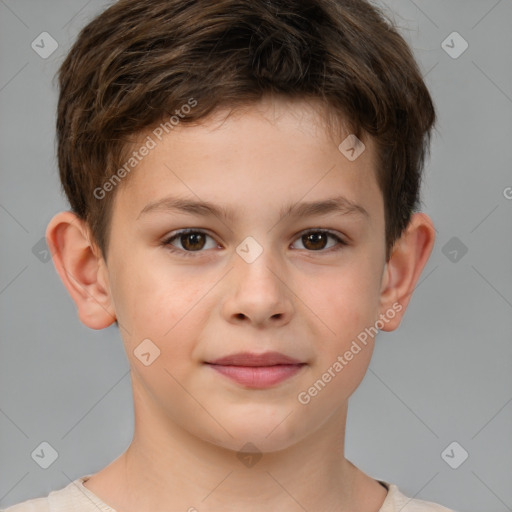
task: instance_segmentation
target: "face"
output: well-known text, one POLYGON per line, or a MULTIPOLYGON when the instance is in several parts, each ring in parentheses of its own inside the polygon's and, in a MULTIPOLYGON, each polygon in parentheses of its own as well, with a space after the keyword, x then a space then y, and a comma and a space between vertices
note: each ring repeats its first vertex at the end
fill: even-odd
POLYGON ((342 134, 338 140, 322 127, 319 107, 302 101, 266 100, 226 118, 217 114, 197 125, 182 125, 160 140, 150 133, 157 145, 141 161, 115 195, 107 264, 109 290, 132 370, 134 394, 156 414, 150 421, 171 422, 200 438, 237 451, 248 440, 262 451, 281 450, 311 435, 341 409, 360 382, 369 364, 374 338, 363 333, 380 318, 379 300, 385 264, 384 202, 375 177, 373 144, 366 139, 366 149, 353 162, 337 147, 349 133, 342 134), (211 364, 218 359, 241 353, 259 355, 275 351, 302 364, 282 364, 269 368, 271 362, 241 361, 234 365, 211 364))

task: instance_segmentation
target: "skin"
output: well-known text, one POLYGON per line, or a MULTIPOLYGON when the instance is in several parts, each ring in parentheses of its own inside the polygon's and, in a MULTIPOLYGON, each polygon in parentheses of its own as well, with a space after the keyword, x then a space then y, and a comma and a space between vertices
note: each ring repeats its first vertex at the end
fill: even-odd
POLYGON ((219 111, 195 125, 179 125, 150 151, 116 191, 106 262, 93 242, 88 226, 70 212, 57 213, 46 230, 56 268, 74 301, 83 324, 99 330, 118 320, 131 371, 135 416, 134 439, 126 452, 87 481, 85 486, 118 511, 267 511, 299 512, 305 510, 378 512, 386 496, 386 489, 343 457, 348 399, 360 383, 368 367, 375 342, 373 337, 308 404, 299 403, 298 394, 310 388, 349 348, 358 335, 384 315, 388 318, 381 330, 392 331, 398 327, 435 241, 433 222, 424 213, 416 213, 386 263, 383 198, 376 182, 373 141, 365 137, 366 150, 352 162, 337 147, 349 132, 335 135, 322 124, 322 106, 302 100, 269 98, 227 116, 219 111), (248 389, 217 373, 203 362, 241 351, 262 353, 273 349, 307 363, 297 375, 268 389, 248 389), (330 213, 316 216, 279 218, 280 209, 290 203, 324 200, 340 194, 364 208, 369 215, 330 213), (210 202, 233 209, 237 217, 232 220, 159 209, 140 214, 146 205, 171 195, 210 202), (133 354, 143 339, 149 339, 160 349, 160 355, 147 367, 133 354), (178 237, 173 240, 174 253, 164 243, 174 232, 187 228, 199 228, 208 234, 203 244, 178 237), (264 251, 248 264, 235 250, 247 236, 252 236, 264 251), (329 229, 348 244, 340 245, 331 237, 317 244, 301 237, 305 230, 329 229), (243 464, 236 454, 250 441, 263 456, 251 467, 243 464), (389 318, 394 303, 395 315, 389 318))

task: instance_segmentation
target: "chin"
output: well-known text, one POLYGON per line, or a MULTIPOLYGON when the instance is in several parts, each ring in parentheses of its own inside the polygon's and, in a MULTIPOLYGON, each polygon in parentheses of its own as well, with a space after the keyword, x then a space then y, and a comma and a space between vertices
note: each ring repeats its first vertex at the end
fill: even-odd
POLYGON ((236 452, 259 453, 269 453, 284 450, 298 442, 308 434, 304 432, 299 432, 293 424, 293 413, 287 419, 285 414, 280 414, 277 422, 273 416, 269 419, 259 411, 259 417, 251 422, 249 418, 240 415, 235 418, 218 418, 219 423, 227 430, 219 427, 213 431, 208 431, 204 440, 223 448, 236 452))
POLYGON ((280 436, 275 438, 272 435, 268 437, 248 430, 245 434, 241 432, 232 438, 220 440, 216 440, 216 442, 210 441, 217 446, 234 452, 237 454, 243 453, 254 454, 279 452, 288 448, 296 443, 296 440, 288 438, 284 439, 280 436))

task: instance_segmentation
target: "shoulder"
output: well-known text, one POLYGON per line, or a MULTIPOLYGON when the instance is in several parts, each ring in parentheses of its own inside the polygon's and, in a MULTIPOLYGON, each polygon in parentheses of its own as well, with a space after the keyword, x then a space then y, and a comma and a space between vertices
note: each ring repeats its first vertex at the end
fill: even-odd
POLYGON ((388 488, 388 494, 379 512, 456 512, 450 509, 438 504, 428 501, 410 498, 402 493, 395 484, 384 482, 388 488))
POLYGON ((7 508, 8 509, 1 509, 0 512, 51 512, 49 506, 48 500, 47 496, 42 498, 30 499, 7 508))
POLYGON ((78 478, 61 489, 50 492, 48 496, 30 499, 12 506, 5 509, 1 509, 0 512, 100 512, 115 512, 103 503, 83 485, 84 478, 88 478, 88 475, 78 478))

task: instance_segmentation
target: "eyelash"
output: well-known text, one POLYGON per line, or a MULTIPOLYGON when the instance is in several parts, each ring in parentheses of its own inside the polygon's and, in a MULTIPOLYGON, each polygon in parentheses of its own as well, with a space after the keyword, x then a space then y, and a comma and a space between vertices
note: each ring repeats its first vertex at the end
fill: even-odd
MULTIPOLYGON (((178 231, 165 239, 162 243, 171 253, 180 253, 180 255, 187 257, 193 256, 197 253, 205 252, 204 250, 192 251, 188 251, 177 248, 170 243, 184 234, 197 233, 203 234, 213 239, 214 238, 203 230, 190 228, 178 231)), ((296 240, 310 233, 319 233, 326 234, 335 239, 338 243, 334 246, 327 249, 321 249, 317 251, 304 249, 308 252, 313 253, 329 253, 341 250, 343 247, 349 244, 336 234, 328 230, 319 228, 317 229, 311 229, 301 232, 295 240, 296 240)))

